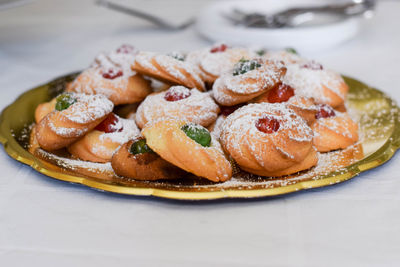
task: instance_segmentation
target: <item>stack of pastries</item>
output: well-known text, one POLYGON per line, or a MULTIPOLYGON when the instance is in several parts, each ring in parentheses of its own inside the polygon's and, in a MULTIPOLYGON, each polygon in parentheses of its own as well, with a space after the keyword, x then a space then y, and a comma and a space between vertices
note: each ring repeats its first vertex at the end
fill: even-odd
POLYGON ((173 52, 168 54, 140 51, 129 45, 124 45, 113 51, 97 56, 91 66, 85 70, 72 82, 67 85, 65 92, 48 102, 40 104, 36 109, 35 116, 36 123, 31 133, 31 153, 40 148, 48 152, 67 151, 70 158, 89 162, 110 163, 117 176, 140 180, 174 179, 187 177, 189 173, 214 182, 228 181, 236 170, 266 177, 278 177, 307 170, 317 165, 319 154, 346 148, 358 142, 358 126, 346 112, 345 98, 348 92, 348 86, 339 74, 314 61, 303 58, 292 51, 254 51, 250 49, 218 44, 211 47, 186 53, 173 52), (118 114, 117 110, 125 110, 124 115, 118 114))

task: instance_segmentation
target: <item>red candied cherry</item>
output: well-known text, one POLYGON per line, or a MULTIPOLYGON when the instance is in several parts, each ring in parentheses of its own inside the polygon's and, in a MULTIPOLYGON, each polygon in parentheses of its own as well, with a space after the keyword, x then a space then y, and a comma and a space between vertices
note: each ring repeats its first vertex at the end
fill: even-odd
POLYGON ((334 109, 328 105, 324 104, 321 105, 320 104, 317 112, 315 116, 316 119, 332 117, 336 115, 334 109))
POLYGON ((274 118, 270 117, 264 117, 257 120, 255 125, 258 130, 264 133, 270 134, 271 133, 278 131, 279 127, 280 129, 280 124, 278 120, 274 118))
POLYGON ((116 51, 118 53, 128 54, 133 52, 135 49, 134 47, 128 44, 124 44, 120 46, 116 51))
POLYGON ((227 116, 234 112, 235 111, 239 108, 243 106, 243 104, 237 104, 239 105, 229 106, 220 106, 221 112, 222 115, 227 116))
POLYGON ((110 113, 100 124, 95 127, 96 130, 101 131, 107 133, 120 132, 124 129, 123 128, 122 124, 118 124, 119 120, 119 119, 114 113, 110 113))
POLYGON ((123 75, 123 71, 122 70, 110 69, 107 71, 102 73, 102 76, 107 79, 114 79, 123 75))
POLYGON ((272 89, 268 92, 267 99, 269 103, 279 103, 288 101, 293 95, 294 97, 294 89, 290 86, 286 84, 282 83, 280 83, 277 85, 272 89))
POLYGON ((167 101, 176 101, 184 99, 189 97, 191 94, 190 90, 182 86, 174 86, 169 89, 164 96, 164 99, 167 101))
POLYGON ((225 44, 220 44, 220 45, 212 47, 210 51, 212 53, 223 52, 229 47, 225 44))
POLYGON ((312 60, 312 61, 307 62, 309 63, 304 64, 300 67, 305 68, 306 68, 314 70, 323 70, 323 66, 319 63, 316 62, 312 60))

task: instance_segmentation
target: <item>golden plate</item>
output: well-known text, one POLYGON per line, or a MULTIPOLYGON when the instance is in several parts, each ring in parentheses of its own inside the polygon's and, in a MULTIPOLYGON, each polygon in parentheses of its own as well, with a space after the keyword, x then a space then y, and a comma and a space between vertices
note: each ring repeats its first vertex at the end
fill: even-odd
POLYGON ((352 78, 343 77, 350 87, 347 103, 350 112, 360 124, 361 142, 347 149, 328 153, 320 154, 320 163, 313 169, 293 175, 277 178, 259 177, 242 173, 236 174, 232 180, 222 183, 213 183, 194 177, 185 177, 181 179, 172 181, 145 182, 126 179, 115 176, 108 166, 103 164, 92 164, 87 168, 82 168, 77 161, 69 163, 60 158, 54 157, 44 159, 45 153, 33 155, 27 152, 30 126, 34 119, 34 110, 38 104, 47 101, 64 90, 66 83, 74 79, 78 73, 74 73, 59 78, 46 84, 25 92, 12 104, 3 110, 0 119, 0 141, 4 146, 7 153, 15 159, 50 177, 69 182, 82 184, 93 188, 122 194, 141 195, 151 195, 165 198, 198 200, 203 199, 234 198, 246 198, 279 195, 306 189, 326 186, 345 181, 364 171, 378 166, 389 160, 400 146, 400 140, 399 109, 394 101, 380 91, 372 88, 352 78))

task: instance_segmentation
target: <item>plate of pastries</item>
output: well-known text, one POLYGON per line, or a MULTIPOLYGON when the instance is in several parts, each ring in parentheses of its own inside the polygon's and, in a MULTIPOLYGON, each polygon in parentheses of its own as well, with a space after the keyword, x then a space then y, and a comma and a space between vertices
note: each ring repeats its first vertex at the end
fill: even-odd
POLYGON ((91 187, 100 190, 133 195, 149 195, 177 199, 191 199, 244 198, 280 195, 304 189, 326 186, 345 181, 362 172, 382 164, 391 158, 400 145, 399 130, 399 109, 394 101, 382 92, 352 78, 345 77, 316 61, 302 57, 292 49, 269 51, 230 46, 222 43, 194 51, 162 53, 139 50, 130 45, 123 45, 114 50, 100 53, 85 70, 64 76, 27 91, 3 111, 0 118, 0 139, 9 155, 19 161, 50 177, 91 187))

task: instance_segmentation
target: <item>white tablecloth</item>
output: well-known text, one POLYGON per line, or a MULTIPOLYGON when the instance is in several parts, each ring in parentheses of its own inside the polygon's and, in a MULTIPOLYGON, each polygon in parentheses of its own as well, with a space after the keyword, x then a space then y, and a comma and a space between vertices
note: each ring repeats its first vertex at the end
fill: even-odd
MULTIPOLYGON (((249 200, 232 200, 201 202, 170 201, 152 197, 134 197, 100 192, 81 186, 53 180, 10 158, 0 147, 0 266, 400 266, 400 155, 395 155, 387 164, 362 174, 348 182, 324 188, 309 190, 280 197, 249 200)), ((57 76, 84 68, 99 51, 114 48, 122 43, 131 43, 144 50, 164 51, 192 49, 208 45, 192 28, 178 32, 163 32, 141 21, 94 6, 91 1, 41 0, 25 6, 0 12, 0 110, 10 103, 22 92, 57 76)), ((357 38, 331 50, 309 56, 347 75, 355 77, 386 92, 396 100, 400 101, 400 2, 380 2, 376 18, 365 22, 357 38)), ((154 6, 153 11, 177 22, 194 15, 204 2, 183 1, 134 1, 136 5, 145 8, 154 6)))

